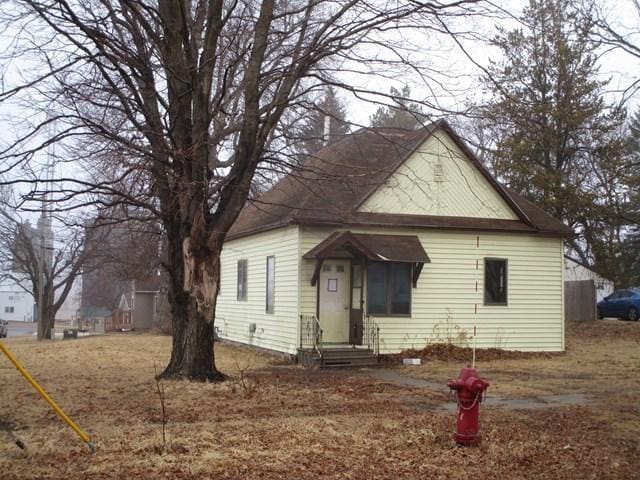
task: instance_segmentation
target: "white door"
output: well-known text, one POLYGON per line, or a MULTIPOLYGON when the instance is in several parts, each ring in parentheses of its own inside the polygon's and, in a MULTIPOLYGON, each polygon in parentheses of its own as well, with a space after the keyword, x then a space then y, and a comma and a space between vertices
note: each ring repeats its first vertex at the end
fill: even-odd
POLYGON ((319 319, 323 334, 323 342, 334 343, 347 343, 349 339, 349 326, 350 260, 325 260, 322 266, 319 281, 319 319))

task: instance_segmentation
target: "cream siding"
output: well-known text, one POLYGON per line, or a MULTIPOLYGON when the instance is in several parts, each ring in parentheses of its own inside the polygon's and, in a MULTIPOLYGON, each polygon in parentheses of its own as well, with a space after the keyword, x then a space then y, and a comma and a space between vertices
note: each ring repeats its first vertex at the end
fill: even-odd
POLYGON ((283 352, 296 354, 298 342, 298 276, 299 258, 298 227, 292 226, 225 242, 221 259, 221 287, 217 306, 216 325, 222 338, 283 352), (275 256, 275 298, 273 314, 266 313, 266 258, 271 255, 275 256), (237 301, 237 262, 241 259, 247 259, 247 301, 237 301), (249 328, 251 323, 256 323, 255 332, 251 333, 249 328))
POLYGON ((463 153, 443 130, 434 134, 409 157, 389 178, 382 186, 363 203, 359 210, 366 212, 487 218, 517 219, 516 215, 488 181, 484 177, 468 160, 463 153))
MULTIPOLYGON (((417 235, 432 261, 425 265, 416 288, 412 290, 412 312, 410 317, 375 317, 381 329, 381 353, 390 353, 413 347, 420 348, 431 342, 444 341, 449 337, 455 340, 470 338, 477 325, 477 346, 524 350, 558 351, 564 348, 562 239, 520 234, 492 233, 468 233, 451 231, 419 230, 351 229, 357 233, 402 234, 417 235), (508 259, 508 306, 487 306, 483 305, 484 257, 503 258, 508 259), (477 304, 478 314, 474 313, 477 304)), ((314 262, 302 259, 301 276, 300 309, 302 314, 316 314, 316 288, 310 285, 314 262)), ((317 228, 303 228, 300 235, 301 253, 305 253, 329 235, 333 230, 317 228)))

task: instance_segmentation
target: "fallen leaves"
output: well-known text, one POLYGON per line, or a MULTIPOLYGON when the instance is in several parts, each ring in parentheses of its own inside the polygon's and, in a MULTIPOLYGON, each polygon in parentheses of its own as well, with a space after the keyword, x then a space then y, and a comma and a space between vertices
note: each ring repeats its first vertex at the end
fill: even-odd
MULTIPOLYGON (((256 387, 250 396, 231 382, 216 384, 166 382, 167 446, 162 448, 160 409, 153 382, 153 364, 166 362, 171 342, 168 337, 135 334, 42 344, 14 339, 11 348, 46 385, 54 399, 94 438, 99 450, 92 456, 67 428, 29 393, 29 388, 6 363, 0 362, 0 416, 15 425, 30 451, 26 457, 7 439, 0 438, 0 476, 2 480, 76 478, 107 479, 267 479, 446 479, 458 477, 552 479, 633 478, 640 469, 637 439, 640 433, 637 384, 632 384, 623 395, 607 396, 587 406, 554 408, 542 411, 508 411, 483 405, 481 416, 483 442, 476 448, 459 448, 452 440, 456 416, 430 407, 449 401, 442 393, 415 387, 406 387, 380 382, 359 371, 311 371, 295 366, 269 363, 270 358, 247 349, 218 345, 216 361, 226 374, 238 376, 234 368, 240 354, 253 366, 241 374, 256 387)), ((526 360, 532 372, 547 358, 526 360)), ((531 379, 514 376, 513 383, 523 385, 531 379)), ((609 353, 624 363, 612 344, 609 353)), ((460 365, 452 362, 448 368, 456 372, 460 365)), ((501 361, 496 361, 491 368, 499 369, 501 361)), ((447 375, 437 378, 444 385, 447 375)))

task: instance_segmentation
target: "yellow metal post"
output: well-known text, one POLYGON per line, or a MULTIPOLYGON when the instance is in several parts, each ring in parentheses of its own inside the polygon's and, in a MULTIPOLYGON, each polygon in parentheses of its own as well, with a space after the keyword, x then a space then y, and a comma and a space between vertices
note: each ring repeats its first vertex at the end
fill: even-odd
POLYGON ((16 368, 33 387, 49 404, 54 411, 67 423, 89 448, 93 452, 95 451, 95 447, 92 443, 90 437, 81 429, 65 413, 19 362, 6 346, 0 340, 0 349, 16 368))

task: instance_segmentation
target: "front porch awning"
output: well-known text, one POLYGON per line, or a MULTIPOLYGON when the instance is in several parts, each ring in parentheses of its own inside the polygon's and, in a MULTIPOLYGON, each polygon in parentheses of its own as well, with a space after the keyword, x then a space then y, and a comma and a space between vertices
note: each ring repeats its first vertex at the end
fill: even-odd
POLYGON ((363 234, 354 233, 347 231, 334 233, 317 245, 302 257, 306 259, 316 259, 316 266, 311 281, 312 286, 317 281, 323 260, 328 258, 363 259, 369 262, 398 262, 414 264, 413 275, 413 283, 415 287, 424 263, 431 262, 418 237, 411 235, 397 235, 363 234))

